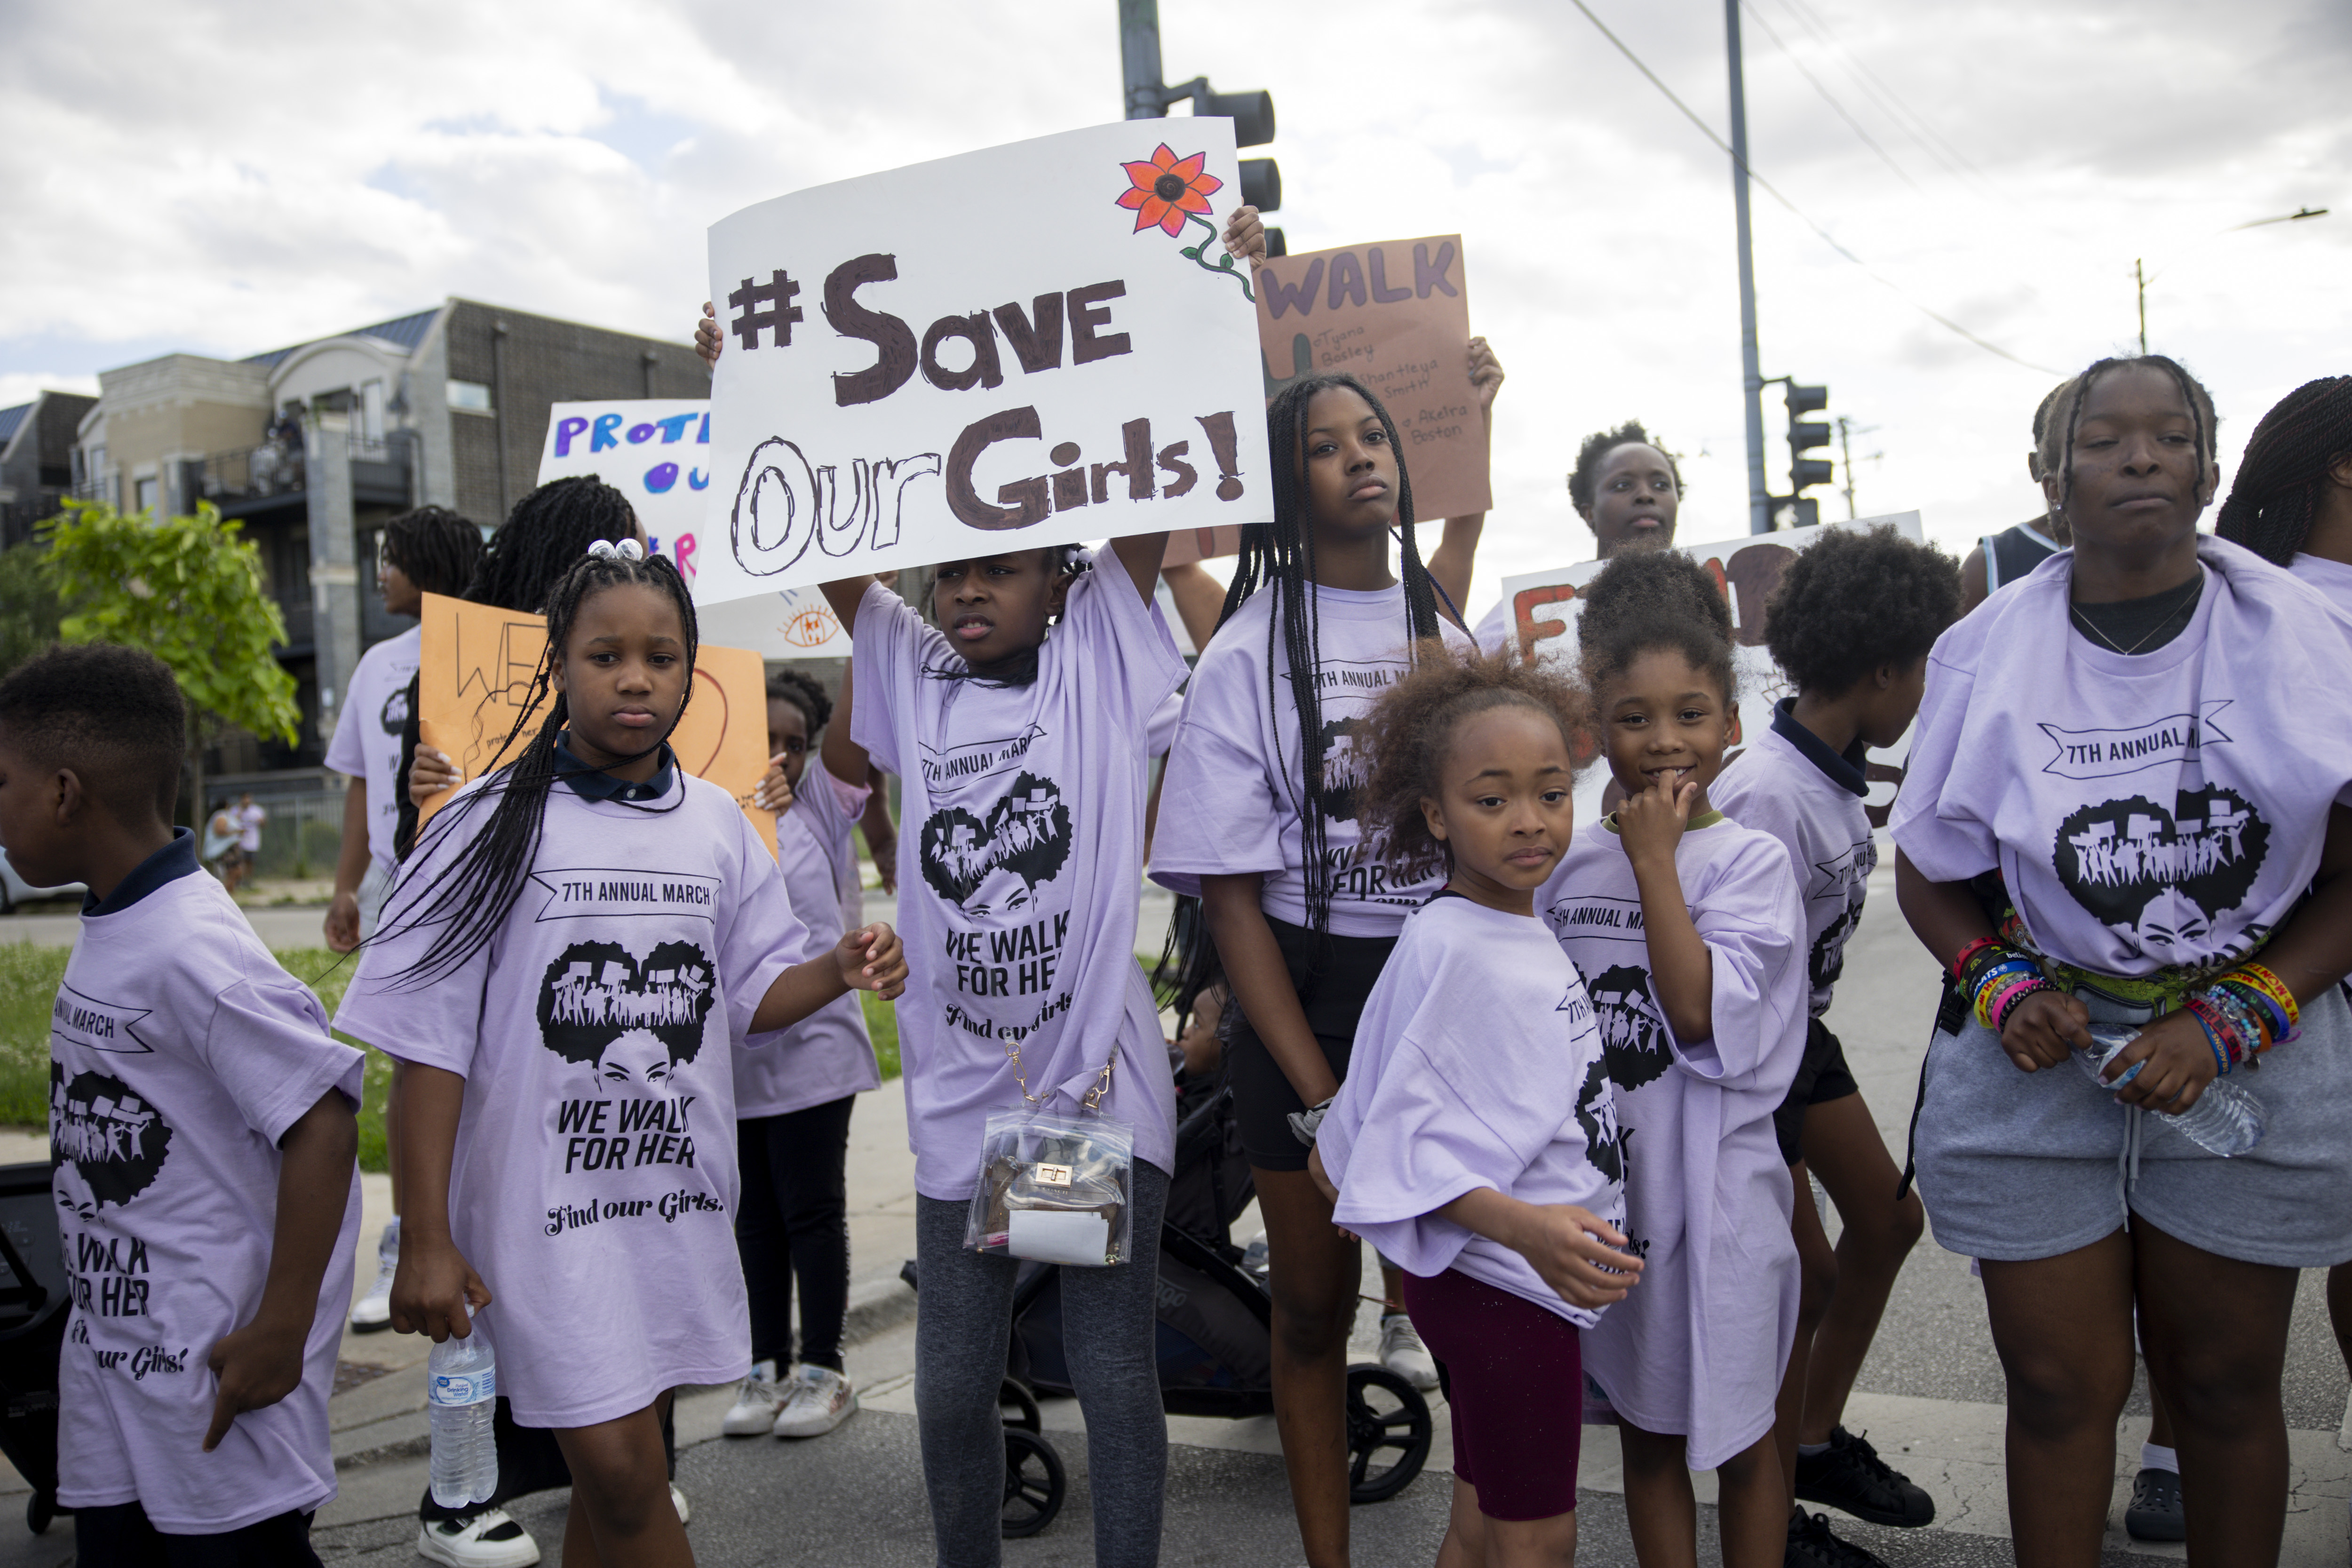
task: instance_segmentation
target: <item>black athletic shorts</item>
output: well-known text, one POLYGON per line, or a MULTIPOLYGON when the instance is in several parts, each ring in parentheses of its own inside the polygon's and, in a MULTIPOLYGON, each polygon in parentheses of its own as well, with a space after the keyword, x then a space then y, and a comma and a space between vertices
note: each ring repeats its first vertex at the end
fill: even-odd
MULTIPOLYGON (((1308 929, 1267 917, 1307 1021, 1335 1077, 1344 1082, 1356 1030, 1366 1000, 1397 940, 1329 935, 1319 942, 1308 929)), ((1222 1026, 1226 1079, 1234 1089, 1235 1115, 1244 1151, 1251 1166, 1269 1171, 1305 1171, 1309 1151, 1293 1133, 1286 1117, 1307 1108, 1234 1001, 1229 1004, 1222 1026)))
POLYGON ((1852 1096, 1859 1091, 1838 1039, 1818 1017, 1810 1020, 1801 1064, 1789 1093, 1774 1115, 1776 1132, 1784 1163, 1793 1165, 1802 1159, 1801 1140, 1807 1107, 1852 1096))
POLYGON ((163 1534, 152 1525, 140 1502, 79 1509, 75 1514, 76 1562, 89 1568, 320 1568, 320 1560, 309 1542, 313 1515, 290 1510, 234 1531, 206 1535, 163 1534))

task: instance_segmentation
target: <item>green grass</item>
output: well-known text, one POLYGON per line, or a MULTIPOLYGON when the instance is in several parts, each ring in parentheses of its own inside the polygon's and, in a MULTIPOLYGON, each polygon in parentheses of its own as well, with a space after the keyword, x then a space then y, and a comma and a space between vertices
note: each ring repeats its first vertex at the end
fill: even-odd
MULTIPOLYGON (((47 1121, 49 1024, 51 1007, 68 957, 68 948, 0 943, 0 1124, 46 1128, 47 1121)), ((381 1172, 387 1168, 383 1107, 391 1081, 391 1058, 361 1042, 337 1035, 366 1056, 364 1102, 359 1117, 359 1162, 363 1171, 381 1172)), ((356 962, 321 947, 275 950, 277 960, 314 992, 331 1017, 350 982, 356 962)), ((897 1024, 892 1005, 864 993, 860 995, 884 1079, 897 1079, 900 1070, 897 1024)))

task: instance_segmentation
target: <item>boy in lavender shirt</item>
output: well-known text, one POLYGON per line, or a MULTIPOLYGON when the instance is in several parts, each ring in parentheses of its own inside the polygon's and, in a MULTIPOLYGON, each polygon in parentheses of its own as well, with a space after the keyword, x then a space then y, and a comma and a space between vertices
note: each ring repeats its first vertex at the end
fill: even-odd
POLYGON ((84 927, 52 1012, 51 1125, 60 1236, 75 1302, 59 1365, 58 1502, 76 1512, 79 1560, 86 1563, 317 1564, 309 1539, 311 1514, 337 1493, 326 1415, 360 1207, 354 1160, 361 1056, 329 1037, 318 1002, 272 960, 218 882, 199 874, 194 835, 170 825, 184 743, 184 710, 170 670, 150 655, 117 646, 53 648, 0 681, 0 839, 20 871, 41 885, 85 881, 84 927))

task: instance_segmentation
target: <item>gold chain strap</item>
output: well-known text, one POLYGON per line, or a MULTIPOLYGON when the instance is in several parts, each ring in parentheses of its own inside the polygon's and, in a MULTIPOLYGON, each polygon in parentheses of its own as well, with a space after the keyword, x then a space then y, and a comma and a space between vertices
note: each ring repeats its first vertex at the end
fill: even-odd
MULTIPOLYGON (((1102 1101, 1108 1092, 1117 1056, 1117 1046, 1114 1040, 1110 1054, 1100 1070, 1097 1083, 1079 1100, 1082 1110, 1099 1113, 1102 1101)), ((1029 1091, 1025 1078, 1025 1070, 1017 1040, 1005 1043, 1006 1055, 1013 1067, 1017 1085, 1025 1102, 1032 1106, 1042 1106, 1045 1102, 1029 1091)))

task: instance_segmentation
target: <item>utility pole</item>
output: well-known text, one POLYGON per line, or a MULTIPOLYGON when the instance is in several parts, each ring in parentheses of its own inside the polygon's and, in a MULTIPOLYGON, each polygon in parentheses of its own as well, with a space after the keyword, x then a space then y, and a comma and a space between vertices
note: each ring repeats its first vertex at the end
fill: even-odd
MULTIPOLYGON (((1742 337, 1742 364, 1751 533, 1770 531, 1771 523, 1763 446, 1760 363, 1751 245, 1747 133, 1738 7, 1739 0, 1726 0, 1731 137, 1742 337)), ((1123 12, 1132 0, 1122 0, 1123 12)))
POLYGON ((2138 347, 2140 355, 2144 357, 2147 354, 2147 338, 2146 310, 2146 280, 2143 259, 2135 258, 2135 275, 2137 289, 2138 321, 2138 347))

